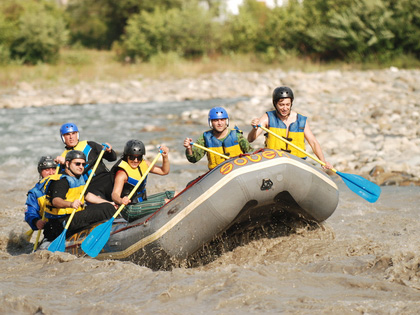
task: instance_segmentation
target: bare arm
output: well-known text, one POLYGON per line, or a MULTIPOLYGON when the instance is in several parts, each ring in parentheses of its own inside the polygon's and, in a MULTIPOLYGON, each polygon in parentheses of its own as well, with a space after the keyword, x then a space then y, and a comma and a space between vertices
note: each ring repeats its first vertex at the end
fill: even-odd
MULTIPOLYGON (((166 175, 168 174, 170 170, 169 155, 169 149, 165 146, 161 146, 163 162, 162 160, 162 166, 158 166, 154 165, 150 172, 159 175, 166 175)), ((150 163, 152 162, 146 161, 146 162, 150 167, 150 163)))
POLYGON ((129 204, 131 200, 126 196, 125 195, 122 199, 121 196, 124 184, 126 183, 128 179, 128 174, 124 171, 118 171, 115 177, 113 189, 112 194, 111 196, 113 201, 117 204, 122 205, 120 204, 125 204, 125 205, 129 204))
POLYGON ((90 203, 94 204, 105 203, 111 203, 111 204, 113 203, 100 197, 92 193, 88 192, 85 196, 85 200, 89 202, 90 203))
POLYGON ((185 138, 184 142, 184 146, 186 149, 186 153, 189 155, 193 155, 191 143, 192 142, 192 138, 185 138))
POLYGON ((325 167, 324 165, 323 167, 327 169, 331 169, 333 168, 331 164, 326 161, 320 145, 316 138, 312 132, 309 125, 309 122, 307 121, 305 126, 304 133, 305 138, 315 154, 322 162, 326 163, 325 167))
POLYGON ((56 197, 52 199, 52 205, 57 208, 69 208, 78 209, 81 204, 80 200, 78 199, 75 200, 71 202, 63 199, 64 198, 58 197, 56 197))
POLYGON ((255 118, 251 121, 252 129, 249 133, 248 136, 248 141, 251 143, 257 139, 263 131, 262 129, 257 127, 259 125, 264 126, 262 127, 268 128, 268 116, 265 112, 265 114, 259 118, 255 118))

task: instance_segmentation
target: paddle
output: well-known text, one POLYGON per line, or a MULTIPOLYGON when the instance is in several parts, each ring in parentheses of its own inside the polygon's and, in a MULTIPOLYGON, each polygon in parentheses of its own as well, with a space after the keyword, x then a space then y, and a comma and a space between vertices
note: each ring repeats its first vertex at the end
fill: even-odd
MULTIPOLYGON (((38 246, 39 240, 41 233, 42 229, 38 229, 36 240, 34 244, 34 246, 33 251, 35 252, 38 246)), ((45 211, 44 211, 42 216, 42 220, 46 219, 45 218, 45 211)))
POLYGON ((27 241, 30 242, 31 239, 34 231, 31 229, 27 231, 24 233, 24 234, 27 241))
POLYGON ((217 152, 208 148, 192 142, 190 144, 195 146, 199 148, 212 153, 220 156, 226 159, 229 159, 229 157, 223 154, 217 152))
MULTIPOLYGON (((113 217, 106 222, 94 228, 91 232, 82 243, 81 247, 83 251, 91 257, 96 257, 100 252, 103 248, 109 239, 111 232, 112 224, 115 219, 124 208, 126 205, 122 204, 115 213, 113 217)), ((128 196, 128 199, 132 199, 131 198, 140 186, 161 155, 162 151, 160 151, 150 165, 146 171, 132 190, 128 196)))
MULTIPOLYGON (((58 251, 63 252, 65 251, 65 247, 66 235, 67 231, 74 216, 76 211, 74 208, 62 233, 49 245, 48 250, 52 252, 58 251)), ((90 175, 85 185, 81 194, 80 195, 79 200, 83 200, 82 199, 87 189, 100 162, 105 151, 109 146, 105 144, 103 144, 103 148, 98 157, 90 175)))
MULTIPOLYGON (((376 202, 380 195, 381 191, 379 186, 360 176, 359 175, 343 173, 336 170, 337 169, 332 169, 336 174, 340 176, 349 189, 363 198, 369 202, 373 203, 376 202)), ((325 163, 289 141, 278 135, 266 128, 258 124, 258 127, 283 141, 306 155, 317 162, 324 166, 327 163, 325 163)))

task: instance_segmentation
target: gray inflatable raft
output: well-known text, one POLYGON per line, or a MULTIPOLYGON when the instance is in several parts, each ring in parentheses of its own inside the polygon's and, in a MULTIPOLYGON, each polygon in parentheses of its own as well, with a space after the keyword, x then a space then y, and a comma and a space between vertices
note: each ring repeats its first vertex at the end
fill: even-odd
MULTIPOLYGON (((108 242, 97 258, 106 259, 128 260, 157 269, 164 267, 170 261, 185 259, 234 225, 239 226, 246 222, 247 229, 269 219, 276 211, 300 216, 308 220, 319 222, 326 220, 336 209, 339 197, 337 186, 327 174, 303 160, 279 150, 264 149, 251 154, 229 159, 191 184, 178 195, 152 215, 130 223, 116 219, 108 242)), ((80 244, 91 229, 73 235, 67 242, 67 251, 78 255, 83 254, 80 244)))

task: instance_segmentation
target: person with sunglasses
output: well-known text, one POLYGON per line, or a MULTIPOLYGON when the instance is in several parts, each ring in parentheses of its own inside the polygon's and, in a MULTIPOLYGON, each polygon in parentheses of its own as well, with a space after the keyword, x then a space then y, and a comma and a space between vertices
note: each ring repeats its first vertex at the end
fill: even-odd
MULTIPOLYGON (((141 217, 154 212, 164 205, 168 201, 174 197, 176 191, 166 191, 149 196, 147 196, 146 189, 147 175, 131 199, 127 197, 131 192, 147 170, 149 168, 150 162, 145 159, 146 150, 143 142, 134 139, 128 141, 125 146, 122 157, 111 169, 111 175, 114 180, 114 184, 112 194, 112 200, 118 205, 126 205, 121 212, 122 217, 131 222, 141 217)), ((162 156, 162 165, 158 166, 154 165, 150 172, 159 175, 166 175, 170 172, 169 153, 169 149, 165 146, 161 146, 162 156)))
MULTIPOLYGON (((97 142, 84 140, 79 142, 79 128, 73 123, 64 123, 60 129, 60 135, 62 140, 65 145, 65 149, 61 155, 56 157, 55 161, 60 164, 62 169, 64 169, 65 157, 68 152, 72 150, 78 150, 83 152, 87 158, 83 175, 85 180, 87 180, 97 159, 101 152, 103 146, 97 142)), ((111 201, 112 181, 109 175, 109 171, 104 162, 102 160, 96 170, 88 189, 88 191, 110 201, 111 201)), ((113 162, 117 160, 117 155, 110 144, 106 143, 108 145, 102 158, 110 162, 113 162)))
POLYGON ((83 152, 76 150, 71 150, 66 154, 65 161, 65 168, 63 172, 45 178, 46 192, 46 202, 45 215, 48 220, 44 227, 44 236, 48 241, 52 241, 61 234, 65 226, 65 222, 73 211, 74 208, 76 211, 67 232, 67 237, 78 230, 88 226, 93 223, 109 219, 113 216, 116 210, 114 204, 90 192, 86 192, 84 196, 81 196, 85 185, 85 180, 83 176, 86 163, 86 157, 83 152))

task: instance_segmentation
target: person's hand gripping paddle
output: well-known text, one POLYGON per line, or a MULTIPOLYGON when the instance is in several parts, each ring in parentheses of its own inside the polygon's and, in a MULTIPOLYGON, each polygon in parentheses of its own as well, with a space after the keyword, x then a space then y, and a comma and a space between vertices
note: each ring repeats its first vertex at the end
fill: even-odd
POLYGON ((223 158, 228 159, 229 159, 229 157, 223 154, 210 149, 206 147, 205 147, 193 142, 190 142, 190 144, 196 146, 196 147, 204 150, 211 153, 218 155, 223 158))
MULTIPOLYGON (((82 243, 81 247, 84 252, 91 257, 96 257, 100 252, 103 248, 109 239, 111 232, 112 224, 115 219, 124 208, 126 206, 122 203, 111 219, 104 223, 94 228, 82 243)), ((160 151, 155 158, 151 163, 146 171, 132 190, 128 196, 128 199, 132 199, 131 198, 140 186, 148 174, 154 166, 159 158, 162 154, 162 151, 160 151)))
MULTIPOLYGON (((373 203, 377 201, 380 195, 381 191, 379 186, 360 176, 359 175, 343 173, 336 170, 335 168, 331 170, 340 176, 349 189, 363 198, 369 202, 373 203)), ((258 124, 258 127, 276 137, 291 146, 303 153, 315 161, 324 166, 327 163, 325 163, 289 141, 278 135, 266 128, 258 124)))
MULTIPOLYGON (((52 252, 54 252, 58 251, 63 252, 65 251, 65 247, 66 235, 68 229, 75 214, 76 210, 74 208, 62 233, 49 245, 48 250, 52 252)), ((108 145, 104 144, 103 143, 103 148, 98 157, 90 175, 79 198, 81 201, 95 173, 98 166, 102 159, 102 157, 105 152, 106 148, 108 148, 108 145)))

